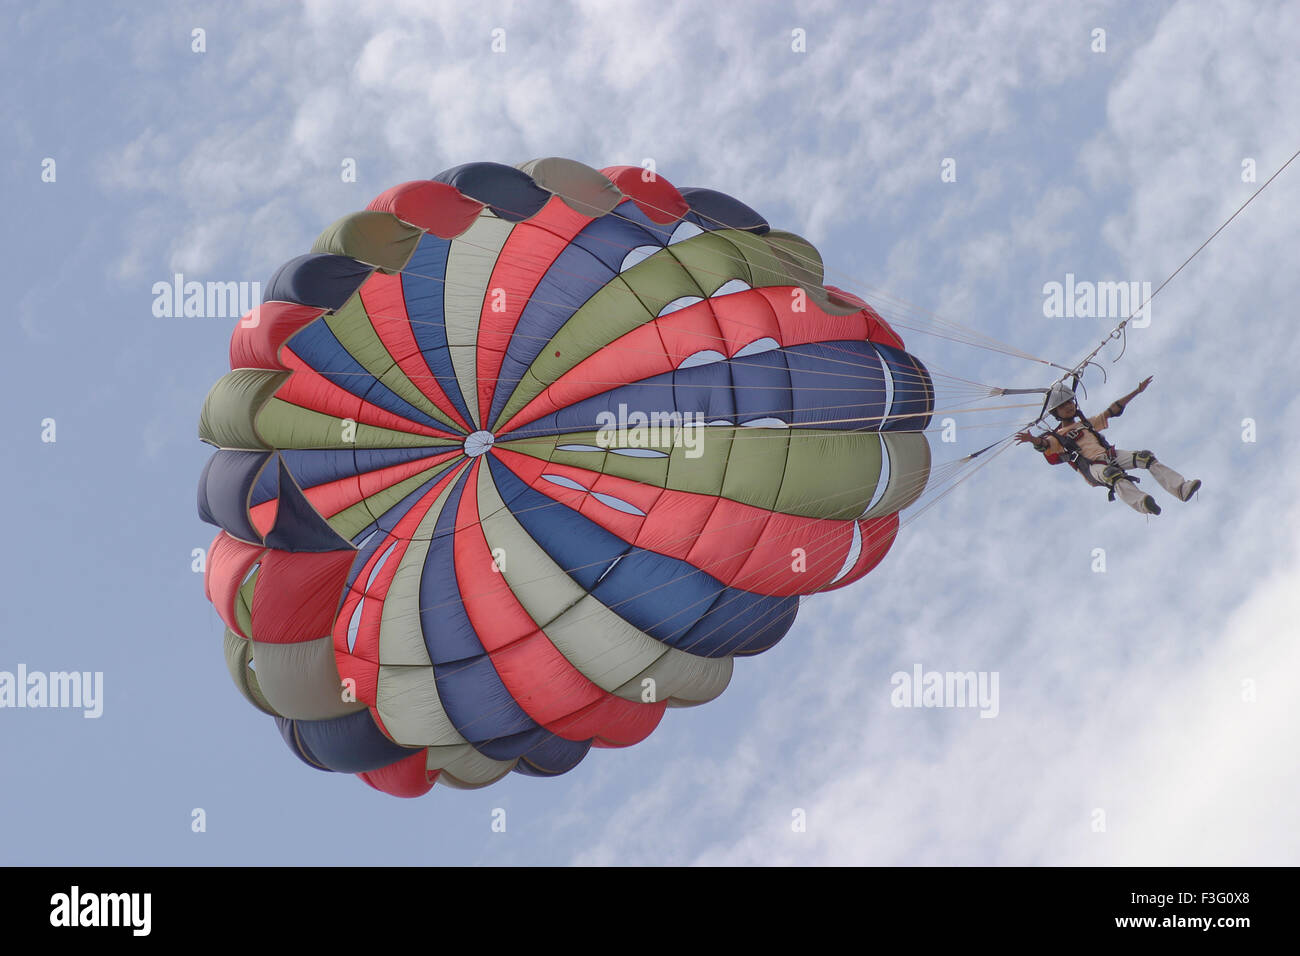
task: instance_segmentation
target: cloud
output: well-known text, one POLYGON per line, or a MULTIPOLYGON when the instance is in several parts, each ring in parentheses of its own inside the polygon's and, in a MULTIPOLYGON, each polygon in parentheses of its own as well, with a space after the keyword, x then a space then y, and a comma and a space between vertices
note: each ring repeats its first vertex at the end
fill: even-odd
POLYGON ((761 208, 799 208, 801 229, 815 239, 831 226, 851 224, 860 213, 844 194, 853 191, 878 203, 938 179, 938 163, 955 144, 1007 128, 1018 120, 1017 94, 1036 86, 1056 86, 1084 68, 1088 17, 1074 12, 941 4, 923 18, 898 7, 845 13, 812 6, 792 12, 780 5, 754 5, 744 10, 686 3, 620 7, 583 3, 539 6, 386 4, 375 6, 322 2, 301 9, 241 15, 237 31, 229 21, 208 22, 209 53, 191 55, 166 96, 175 106, 166 125, 149 128, 105 162, 104 185, 129 192, 173 195, 181 201, 164 257, 207 264, 215 248, 202 232, 215 214, 239 204, 291 200, 328 221, 340 214, 343 196, 320 188, 345 156, 362 156, 362 188, 345 192, 358 207, 389 184, 476 159, 519 162, 542 155, 569 155, 597 165, 655 160, 663 174, 683 185, 705 183, 733 192, 761 208), (219 87, 224 92, 220 110, 200 108, 219 87), (795 28, 806 33, 806 53, 792 49, 795 28))
MULTIPOLYGON (((1159 300, 1153 329, 1133 334, 1124 372, 1160 360, 1162 393, 1115 425, 1123 443, 1148 443, 1173 466, 1208 479, 1201 501, 1169 505, 1154 524, 1099 502, 1073 475, 1031 468, 1013 452, 914 522, 881 568, 856 587, 808 602, 795 634, 762 660, 741 662, 731 692, 746 694, 756 724, 736 737, 737 756, 666 779, 628 799, 578 862, 745 864, 1294 864, 1300 856, 1295 826, 1297 720, 1286 681, 1300 663, 1292 634, 1300 569, 1300 516, 1288 486, 1300 460, 1293 443, 1277 440, 1300 424, 1300 399, 1276 400, 1290 355, 1266 343, 1289 340, 1289 316, 1266 305, 1294 300, 1297 280, 1266 251, 1295 245, 1291 209, 1300 178, 1293 177, 1159 300), (984 721, 971 711, 895 710, 888 705, 888 675, 915 663, 939 670, 996 670, 1001 674, 1002 714, 984 721), (1266 444, 1242 442, 1239 419, 1252 412, 1270 423, 1266 444), (790 826, 796 807, 807 813, 806 834, 790 826), (1096 548, 1105 552, 1107 573, 1091 573, 1096 548), (671 827, 654 828, 664 807, 675 807, 671 827), (1230 314, 1251 315, 1250 324, 1224 328, 1230 314), (1243 701, 1244 680, 1257 684, 1257 700, 1243 701)), ((997 264, 1061 245, 1058 228, 1096 195, 1124 189, 1106 232, 1123 268, 1158 282, 1250 193, 1236 188, 1242 143, 1269 144, 1270 170, 1297 144, 1286 84, 1237 83, 1257 62, 1292 72, 1300 26, 1290 8, 1274 7, 1267 36, 1253 20, 1232 22, 1216 6, 1179 4, 1134 49, 1110 87, 1106 125, 1082 153, 1091 188, 1048 189, 1019 213, 972 234, 966 210, 944 224, 962 237, 946 308, 997 264), (1204 142, 1218 121, 1229 144, 1204 142)), ((905 234, 894 248, 910 275, 927 276, 907 255, 918 239, 905 234)), ((968 194, 969 210, 988 207, 968 194)))
MULTIPOLYGON (((924 583, 898 587, 899 574, 890 575, 883 605, 851 592, 829 597, 830 608, 801 617, 798 654, 781 662, 779 676, 739 673, 736 683, 760 681, 756 725, 738 739, 735 754, 716 761, 673 760, 671 773, 625 799, 576 863, 753 865, 758 864, 1293 864, 1300 849, 1293 831, 1297 726, 1288 680, 1300 663, 1300 651, 1290 637, 1300 559, 1294 547, 1270 577, 1225 611, 1218 601, 1174 630, 1158 598, 1147 616, 1138 613, 1146 575, 1135 574, 1103 597, 1089 594, 1084 572, 1060 577, 1082 579, 1085 588, 1060 588, 1059 603, 1028 592, 1006 613, 1025 622, 1016 632, 962 594, 928 594, 924 583), (996 669, 1001 675, 1001 715, 988 721, 967 710, 895 710, 888 705, 889 674, 915 662, 929 669, 996 669), (796 808, 807 813, 807 833, 791 829, 796 808), (1242 700, 1246 679, 1259 685, 1255 703, 1242 700), (1104 812, 1105 831, 1092 830, 1096 810, 1104 812)), ((1251 549, 1242 544, 1208 566, 1184 563, 1183 587, 1207 588, 1251 549)), ((966 561, 989 594, 1008 594, 1011 577, 986 570, 1004 558, 993 543, 966 561)), ((1300 540, 1300 510, 1273 517, 1292 540, 1300 540)), ((1116 554, 1111 561, 1126 567, 1146 557, 1116 554)), ((926 566, 924 556, 906 554, 909 567, 926 566)))

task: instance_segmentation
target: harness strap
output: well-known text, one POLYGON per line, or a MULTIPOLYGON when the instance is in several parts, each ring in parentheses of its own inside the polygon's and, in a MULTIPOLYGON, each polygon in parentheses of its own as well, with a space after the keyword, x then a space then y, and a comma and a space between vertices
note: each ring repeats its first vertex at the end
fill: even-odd
MULTIPOLYGON (((1110 444, 1081 412, 1077 410, 1076 415, 1081 426, 1092 434, 1105 451, 1106 458, 1100 461, 1091 459, 1085 455, 1077 442, 1067 434, 1054 429, 1052 433, 1069 453, 1065 460, 1090 483, 1099 484, 1108 488, 1108 499, 1113 502, 1116 496, 1115 485, 1120 480, 1140 481, 1137 477, 1130 475, 1115 463, 1116 453, 1114 446, 1110 444), (1103 470, 1103 480, 1099 483, 1091 474, 1091 467, 1098 464, 1115 469, 1120 473, 1108 479, 1103 470)), ((1073 419, 1069 422, 1063 422, 1060 428, 1071 424, 1077 419, 1073 419)))

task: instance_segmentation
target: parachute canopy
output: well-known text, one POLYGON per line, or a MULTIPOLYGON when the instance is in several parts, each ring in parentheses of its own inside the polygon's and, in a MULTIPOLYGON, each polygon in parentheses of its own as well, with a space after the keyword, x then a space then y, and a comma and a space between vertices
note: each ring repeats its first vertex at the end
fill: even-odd
POLYGON ((275 717, 289 746, 312 767, 360 774, 372 786, 403 797, 424 794, 436 781, 472 788, 512 772, 548 776, 571 770, 592 747, 625 747, 648 736, 667 708, 712 700, 729 683, 734 658, 769 649, 791 629, 801 595, 846 585, 871 571, 892 544, 902 510, 926 487, 933 391, 928 371, 870 306, 824 283, 817 250, 720 191, 674 186, 639 167, 593 168, 553 157, 517 167, 477 162, 395 187, 323 231, 310 252, 285 263, 266 284, 264 302, 242 319, 230 343, 230 372, 212 387, 201 413, 200 437, 217 448, 199 480, 199 515, 221 528, 207 562, 206 593, 225 622, 225 656, 236 685, 253 704, 275 717))

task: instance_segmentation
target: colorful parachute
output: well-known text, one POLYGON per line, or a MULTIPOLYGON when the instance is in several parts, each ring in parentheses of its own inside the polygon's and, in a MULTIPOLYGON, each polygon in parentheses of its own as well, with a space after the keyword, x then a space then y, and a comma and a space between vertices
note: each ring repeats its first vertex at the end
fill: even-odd
POLYGON ((217 447, 199 482, 199 515, 221 528, 208 555, 206 593, 227 625, 224 650, 234 682, 253 704, 275 717, 288 744, 311 767, 357 773, 372 786, 401 797, 425 794, 437 780, 463 788, 487 785, 510 771, 546 776, 571 770, 592 747, 626 747, 647 737, 667 708, 712 700, 730 681, 733 658, 771 648, 793 625, 799 596, 849 584, 876 566, 894 540, 899 512, 926 487, 933 390, 925 368, 869 305, 825 285, 817 250, 729 196, 703 188, 678 188, 638 167, 593 168, 555 157, 518 167, 476 162, 394 188, 325 230, 309 253, 282 265, 232 336, 229 373, 212 388, 201 414, 200 438, 217 447))

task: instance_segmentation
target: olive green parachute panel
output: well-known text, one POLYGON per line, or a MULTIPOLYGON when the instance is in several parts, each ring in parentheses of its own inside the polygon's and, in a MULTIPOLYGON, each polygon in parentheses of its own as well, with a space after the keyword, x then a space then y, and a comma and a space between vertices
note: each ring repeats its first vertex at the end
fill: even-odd
POLYGON ((541 626, 556 648, 578 671, 602 689, 633 701, 642 701, 642 689, 635 679, 649 673, 661 675, 658 700, 679 696, 687 700, 706 699, 716 686, 725 686, 730 673, 730 660, 709 660, 707 666, 696 666, 701 658, 667 646, 639 630, 595 598, 589 595, 534 541, 504 505, 487 469, 481 469, 478 490, 481 524, 490 549, 503 548, 506 556, 502 573, 505 582, 526 612, 541 626))
POLYGON ((767 510, 775 510, 784 476, 789 450, 790 430, 755 427, 734 429, 728 457, 726 474, 720 494, 724 497, 767 510))
MULTIPOLYGON (((632 449, 662 452, 663 457, 642 457, 638 455, 621 454, 615 450, 608 450, 604 457, 603 467, 599 469, 605 474, 630 479, 646 485, 662 487, 667 487, 672 451, 674 446, 670 435, 666 439, 661 433, 659 442, 649 441, 632 449)), ((552 460, 558 463, 580 467, 593 468, 593 460, 599 460, 602 456, 594 452, 571 451, 558 448, 552 460)))
POLYGON ((575 312, 532 363, 513 392, 493 427, 497 428, 565 373, 612 341, 654 319, 668 303, 686 296, 703 296, 702 290, 675 256, 666 250, 660 250, 634 266, 613 277, 583 304, 575 312))
POLYGON ((447 462, 443 461, 425 470, 387 487, 337 513, 326 518, 331 527, 342 537, 350 540, 408 495, 447 466, 447 462))
POLYGON ((251 651, 260 689, 269 705, 278 713, 291 719, 320 720, 347 715, 367 708, 364 703, 343 701, 343 689, 336 665, 332 634, 315 640, 284 644, 253 641, 251 651))
POLYGON ((696 451, 683 446, 674 447, 670 455, 667 482, 668 488, 714 496, 722 495, 726 480, 728 461, 739 430, 731 426, 724 425, 710 426, 705 427, 702 433, 697 429, 691 438, 699 443, 696 451))
POLYGON ((738 230, 720 230, 709 234, 726 240, 733 248, 730 257, 743 259, 748 264, 749 284, 756 288, 790 286, 797 284, 795 277, 791 275, 785 263, 776 253, 765 237, 738 230))
MULTIPOLYGON (((752 274, 747 260, 738 254, 738 247, 723 236, 712 232, 705 232, 669 246, 663 252, 677 260, 690 276, 699 292, 684 292, 683 295, 696 294, 708 297, 727 282, 738 279, 752 285, 752 274)), ((641 264, 625 273, 631 276, 641 264)))
POLYGON ((566 344, 571 350, 580 349, 584 359, 609 342, 659 315, 670 302, 686 296, 706 296, 706 287, 715 288, 735 276, 736 263, 723 259, 716 244, 701 243, 709 234, 704 234, 660 250, 619 274, 624 286, 612 282, 606 285, 583 306, 555 337, 556 347, 561 348, 560 337, 567 332, 577 333, 566 344), (627 303, 629 290, 649 315, 648 319, 627 303), (694 268, 702 272, 705 285, 701 285, 685 262, 697 258, 694 268), (698 243, 700 252, 692 258, 688 247, 698 243))
POLYGON ((786 231, 772 230, 763 237, 776 257, 781 262, 784 273, 794 279, 796 283, 806 288, 816 288, 824 286, 824 266, 819 252, 814 246, 801 236, 786 231))
POLYGON ((390 736, 399 744, 406 746, 444 746, 469 745, 455 728, 441 704, 432 667, 390 666, 380 664, 376 693, 376 708, 390 736))
POLYGON ((860 311, 860 307, 833 299, 824 287, 824 270, 821 258, 816 248, 801 237, 788 232, 772 231, 764 237, 795 281, 822 310, 831 315, 850 315, 860 311))
POLYGON ((922 432, 885 432, 880 434, 889 460, 889 475, 887 488, 880 501, 864 514, 862 518, 872 518, 900 511, 915 502, 924 491, 928 481, 931 461, 931 453, 928 441, 922 432))
POLYGON ((485 787, 499 780, 512 770, 517 760, 498 761, 484 756, 469 744, 458 747, 428 747, 426 768, 430 770, 443 770, 437 781, 455 789, 471 790, 485 787))
POLYGON ((651 434, 644 444, 636 446, 635 451, 659 451, 663 457, 648 457, 620 454, 610 446, 614 436, 593 432, 566 433, 558 436, 542 436, 497 442, 498 447, 562 465, 576 467, 661 487, 666 485, 671 450, 673 446, 672 434, 665 428, 657 434, 651 434))
POLYGON ((200 416, 199 437, 202 441, 226 449, 260 450, 276 447, 273 437, 263 438, 257 430, 256 418, 260 410, 288 376, 288 372, 256 369, 238 369, 225 374, 209 391, 200 416))
POLYGON ((669 490, 724 497, 753 506, 802 517, 849 520, 859 517, 875 495, 881 472, 881 449, 878 434, 808 429, 712 426, 677 430, 676 436, 665 427, 636 442, 637 449, 663 452, 667 457, 624 456, 600 444, 610 440, 596 431, 500 441, 498 447, 559 464, 581 468, 669 490))
POLYGON ((256 419, 256 429, 277 449, 361 448, 458 447, 462 442, 448 438, 433 437, 399 431, 343 419, 273 398, 265 404, 256 419))
POLYGON ((513 224, 495 216, 485 209, 470 229, 451 242, 445 274, 450 277, 444 286, 444 319, 448 346, 460 391, 474 424, 478 428, 476 348, 479 326, 492 275, 500 253, 513 228, 513 224))
POLYGON ((709 495, 717 495, 722 488, 733 429, 693 427, 687 429, 662 427, 657 434, 653 431, 632 450, 659 451, 665 457, 646 457, 636 454, 620 454, 610 446, 611 436, 595 432, 566 433, 558 436, 540 436, 498 441, 497 447, 554 463, 581 468, 650 485, 709 495))
POLYGON ((361 211, 340 218, 320 234, 310 252, 346 256, 380 268, 387 273, 399 272, 406 264, 423 234, 421 230, 402 221, 388 212, 374 211, 361 211))
POLYGON ((556 435, 544 435, 513 439, 506 437, 496 441, 494 447, 545 461, 587 469, 600 473, 606 473, 609 451, 596 445, 597 435, 594 431, 556 435), (584 446, 587 450, 559 451, 561 445, 584 446))
POLYGON ((229 672, 236 687, 247 700, 260 710, 272 716, 280 716, 268 702, 259 687, 252 659, 250 642, 227 627, 224 636, 224 654, 229 672))
POLYGON ((826 519, 852 520, 859 517, 871 502, 879 482, 881 471, 880 441, 876 433, 847 432, 801 429, 789 432, 789 452, 775 510, 787 514, 826 519))
POLYGON ((340 344, 369 373, 399 396, 454 432, 462 430, 415 385, 396 362, 376 332, 375 323, 393 322, 395 317, 371 316, 365 309, 360 295, 354 294, 336 312, 325 315, 323 319, 340 344))
POLYGON ((672 654, 666 654, 640 674, 613 692, 618 696, 630 700, 665 700, 668 706, 691 706, 704 703, 718 697, 729 684, 733 669, 733 657, 705 658, 674 649, 672 654))
POLYGON ((556 195, 574 211, 594 219, 611 212, 623 198, 623 194, 600 172, 584 164, 564 158, 551 157, 520 164, 517 168, 532 178, 537 185, 556 195))

